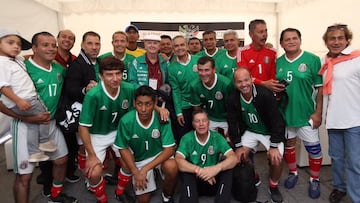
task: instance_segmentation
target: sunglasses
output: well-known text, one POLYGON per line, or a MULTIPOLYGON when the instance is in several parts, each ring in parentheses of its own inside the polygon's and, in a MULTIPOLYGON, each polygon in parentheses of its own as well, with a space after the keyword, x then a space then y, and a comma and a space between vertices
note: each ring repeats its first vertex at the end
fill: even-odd
POLYGON ((343 24, 339 24, 337 25, 328 26, 327 28, 327 31, 342 30, 343 30, 347 29, 347 25, 343 24))

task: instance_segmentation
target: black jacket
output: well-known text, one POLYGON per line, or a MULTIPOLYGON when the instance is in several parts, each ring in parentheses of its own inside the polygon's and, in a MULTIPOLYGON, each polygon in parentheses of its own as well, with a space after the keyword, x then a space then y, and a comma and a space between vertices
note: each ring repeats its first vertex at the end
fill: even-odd
POLYGON ((69 69, 68 67, 67 74, 65 80, 65 93, 72 102, 76 101, 82 103, 85 95, 85 92, 82 90, 89 84, 90 80, 98 81, 96 79, 96 77, 95 68, 91 61, 86 55, 82 49, 78 57, 71 63, 69 69))
MULTIPOLYGON (((285 141, 285 122, 280 112, 275 98, 272 92, 266 88, 262 86, 258 85, 253 85, 253 98, 252 102, 260 117, 270 132, 270 136, 271 146, 277 146, 278 143, 285 141)), ((237 148, 241 147, 241 138, 246 129, 248 128, 242 117, 242 110, 240 100, 240 91, 236 90, 229 96, 228 103, 228 109, 227 107, 228 114, 229 136, 236 149, 237 148)))

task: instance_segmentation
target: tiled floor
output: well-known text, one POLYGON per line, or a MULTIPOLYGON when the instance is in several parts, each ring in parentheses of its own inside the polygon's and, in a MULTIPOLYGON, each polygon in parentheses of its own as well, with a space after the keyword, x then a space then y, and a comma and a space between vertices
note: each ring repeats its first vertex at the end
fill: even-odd
MULTIPOLYGON (((283 176, 281 178, 280 190, 284 198, 284 202, 291 203, 306 203, 310 202, 319 203, 323 203, 328 202, 328 197, 332 189, 331 182, 332 181, 331 174, 331 170, 330 166, 326 166, 322 167, 320 178, 321 180, 321 197, 315 200, 309 198, 307 194, 308 185, 309 171, 307 167, 299 169, 299 173, 300 177, 297 185, 292 190, 288 190, 283 187, 283 182, 287 174, 287 168, 284 164, 283 176)), ((9 203, 14 203, 12 189, 14 177, 13 171, 8 171, 7 172, 3 145, 0 145, 0 195, 1 199, 0 202, 9 203)), ((265 152, 258 152, 255 157, 255 166, 261 177, 262 183, 259 188, 257 201, 262 202, 270 201, 270 199, 267 191, 268 179, 268 166, 265 152)), ((68 183, 65 184, 65 191, 66 193, 75 197, 82 203, 92 203, 96 201, 93 195, 85 189, 84 180, 82 179, 77 183, 72 184, 68 183)), ((42 187, 36 184, 35 178, 39 173, 39 169, 36 169, 31 184, 31 193, 30 202, 35 203, 45 203, 48 201, 41 196, 42 187)), ((115 186, 106 185, 106 190, 109 197, 109 203, 116 203, 117 201, 113 197, 115 186)), ((156 203, 161 202, 160 197, 160 191, 157 191, 152 199, 151 203, 156 203)), ((199 203, 205 203, 212 202, 211 198, 207 197, 202 197, 199 203)), ((347 196, 343 202, 347 203, 351 202, 347 196)), ((179 195, 177 193, 175 200, 177 201, 179 195)), ((231 202, 238 202, 234 200, 231 202)))

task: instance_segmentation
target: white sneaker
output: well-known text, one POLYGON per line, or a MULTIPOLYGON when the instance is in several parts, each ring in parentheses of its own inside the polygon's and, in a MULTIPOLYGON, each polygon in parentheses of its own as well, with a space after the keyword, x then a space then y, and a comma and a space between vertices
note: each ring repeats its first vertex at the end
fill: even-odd
POLYGON ((30 155, 29 160, 27 161, 32 162, 39 162, 49 160, 49 156, 45 155, 43 152, 40 152, 30 155))
POLYGON ((39 143, 39 148, 41 151, 48 152, 53 152, 57 150, 57 148, 53 141, 50 140, 50 141, 43 143, 39 143))

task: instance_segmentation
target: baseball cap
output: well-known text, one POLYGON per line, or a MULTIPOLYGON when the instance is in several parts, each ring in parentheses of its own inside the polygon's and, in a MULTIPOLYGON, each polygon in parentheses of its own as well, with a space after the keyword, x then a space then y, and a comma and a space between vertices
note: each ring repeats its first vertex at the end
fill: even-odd
POLYGON ((144 41, 161 41, 161 39, 159 35, 151 34, 147 35, 146 34, 143 38, 144 41))
POLYGON ((138 34, 139 32, 139 30, 137 26, 130 24, 132 25, 127 26, 125 30, 126 33, 129 32, 130 29, 134 29, 138 34))
POLYGON ((14 35, 18 36, 21 40, 22 46, 22 50, 27 50, 31 48, 32 46, 32 44, 28 41, 22 37, 21 38, 20 33, 14 30, 6 29, 4 28, 0 28, 0 38, 2 38, 6 36, 13 35, 14 35))

